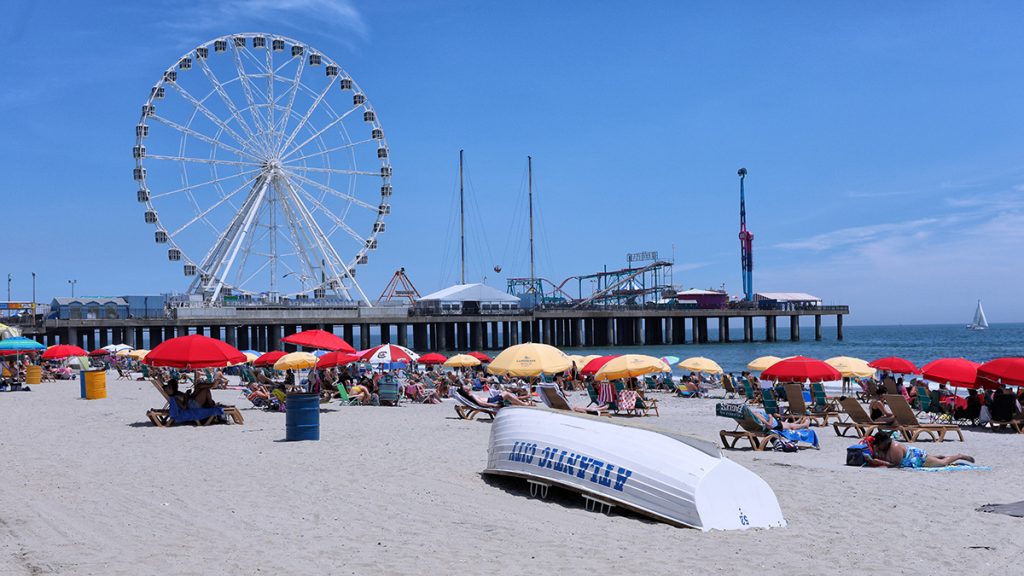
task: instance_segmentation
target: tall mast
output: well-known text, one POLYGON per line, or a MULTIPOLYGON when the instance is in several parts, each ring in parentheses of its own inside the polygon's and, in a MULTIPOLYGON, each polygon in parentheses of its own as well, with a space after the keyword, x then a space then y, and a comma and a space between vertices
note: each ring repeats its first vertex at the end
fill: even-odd
POLYGON ((531 290, 533 287, 533 282, 535 278, 534 241, 533 222, 533 204, 532 181, 532 156, 528 156, 528 169, 529 191, 529 231, 530 253, 530 270, 531 290))
POLYGON ((463 150, 460 149, 459 157, 460 161, 459 177, 460 181, 460 236, 461 258, 461 284, 465 284, 465 244, 464 211, 463 169, 463 150))

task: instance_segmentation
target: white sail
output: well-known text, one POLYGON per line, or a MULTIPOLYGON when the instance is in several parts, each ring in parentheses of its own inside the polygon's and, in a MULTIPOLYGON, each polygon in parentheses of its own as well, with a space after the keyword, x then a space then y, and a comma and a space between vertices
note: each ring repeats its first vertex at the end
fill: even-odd
POLYGON ((984 330, 989 326, 980 300, 979 299, 972 323, 968 325, 968 329, 975 330, 984 330))
POLYGON ((984 328, 988 328, 988 323, 980 300, 979 299, 973 323, 978 326, 984 328))

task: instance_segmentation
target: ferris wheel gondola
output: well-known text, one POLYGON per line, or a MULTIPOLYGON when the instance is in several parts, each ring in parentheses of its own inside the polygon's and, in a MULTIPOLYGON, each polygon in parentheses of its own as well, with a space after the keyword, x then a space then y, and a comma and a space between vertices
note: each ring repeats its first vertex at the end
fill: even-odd
POLYGON ((356 280, 356 267, 368 263, 391 209, 392 190, 390 153, 378 115, 360 87, 340 65, 314 47, 275 34, 243 33, 209 40, 177 59, 151 88, 135 130, 133 178, 138 185, 134 198, 145 206, 144 221, 155 226, 154 240, 167 248, 167 259, 180 265, 191 281, 188 291, 212 302, 227 296, 243 295, 269 297, 330 294, 370 302, 356 280))

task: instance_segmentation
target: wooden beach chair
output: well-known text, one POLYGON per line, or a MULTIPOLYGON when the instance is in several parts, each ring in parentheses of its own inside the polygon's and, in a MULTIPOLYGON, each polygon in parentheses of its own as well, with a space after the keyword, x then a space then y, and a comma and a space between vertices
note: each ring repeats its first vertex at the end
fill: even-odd
POLYGON ((786 392, 788 403, 787 412, 782 415, 785 417, 800 418, 807 417, 814 426, 828 426, 828 412, 814 412, 808 408, 803 396, 803 389, 801 385, 797 383, 788 383, 783 386, 786 392))
POLYGON ((760 423, 749 412, 749 407, 743 405, 737 409, 736 405, 720 404, 715 406, 717 415, 734 419, 737 427, 733 430, 720 430, 720 439, 724 448, 735 449, 738 442, 744 440, 749 441, 752 451, 764 451, 773 439, 773 434, 764 430, 760 423))
POLYGON ((901 434, 911 442, 917 441, 921 435, 927 433, 934 441, 943 442, 947 432, 955 432, 958 436, 960 441, 965 441, 961 428, 955 424, 945 424, 937 423, 923 424, 919 422, 908 402, 901 394, 887 394, 884 399, 895 417, 901 434))
POLYGON ((132 380, 130 373, 126 372, 121 366, 115 365, 115 369, 118 375, 117 380, 132 380))
POLYGON ((477 415, 484 415, 489 416, 492 421, 496 413, 497 409, 480 405, 473 397, 467 395, 461 388, 453 386, 449 390, 449 396, 455 400, 455 411, 461 419, 473 420, 477 415))
POLYGON ((149 380, 165 400, 165 407, 160 409, 152 409, 147 412, 147 416, 155 426, 164 428, 188 422, 194 422, 198 425, 203 426, 213 424, 219 416, 229 416, 235 424, 244 424, 244 419, 241 413, 234 405, 219 405, 215 407, 187 410, 181 409, 176 402, 172 402, 161 384, 154 380, 149 380))
POLYGON ((899 426, 896 424, 879 423, 872 420, 868 414, 856 399, 849 397, 840 399, 840 403, 849 419, 846 421, 838 420, 832 423, 837 436, 845 437, 847 432, 851 430, 855 432, 857 437, 863 437, 871 434, 877 429, 889 430, 892 431, 899 430, 899 426))
MULTIPOLYGON (((538 394, 542 402, 549 408, 555 410, 573 412, 573 408, 564 394, 555 384, 544 383, 538 386, 538 394)), ((600 410, 596 408, 591 409, 587 408, 587 413, 611 417, 611 414, 600 410)))

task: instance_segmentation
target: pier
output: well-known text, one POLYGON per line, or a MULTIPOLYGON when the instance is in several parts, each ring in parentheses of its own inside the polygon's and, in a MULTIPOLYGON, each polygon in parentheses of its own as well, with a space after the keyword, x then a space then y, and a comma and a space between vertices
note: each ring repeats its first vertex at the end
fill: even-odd
POLYGON ((280 347, 281 338, 299 331, 316 328, 334 332, 359 349, 371 346, 371 334, 378 334, 381 342, 407 346, 418 351, 495 350, 523 342, 540 342, 564 348, 652 345, 683 345, 709 342, 709 326, 716 327, 716 342, 754 342, 755 325, 764 326, 764 342, 780 340, 780 318, 784 329, 782 336, 796 342, 801 339, 800 318, 813 316, 815 340, 822 340, 824 316, 835 316, 836 340, 843 340, 843 317, 849 313, 849 306, 818 306, 799 310, 626 308, 612 309, 545 308, 496 314, 425 314, 410 307, 384 307, 322 308, 172 308, 164 318, 112 318, 48 319, 37 325, 22 325, 23 332, 47 345, 71 344, 93 349, 113 343, 124 343, 137 348, 152 347, 172 337, 198 333, 221 339, 241 349, 271 350, 280 347))

